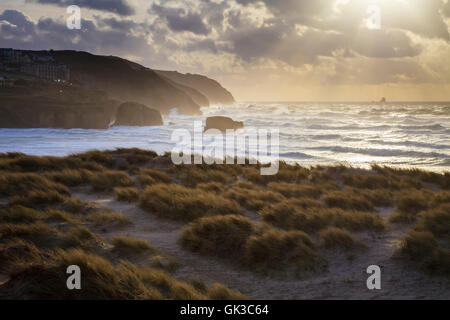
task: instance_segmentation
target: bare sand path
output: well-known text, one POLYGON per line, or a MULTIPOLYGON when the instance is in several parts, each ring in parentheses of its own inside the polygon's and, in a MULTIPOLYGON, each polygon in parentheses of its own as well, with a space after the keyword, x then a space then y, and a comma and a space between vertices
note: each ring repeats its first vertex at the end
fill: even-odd
MULTIPOLYGON (((107 239, 116 235, 125 235, 145 239, 151 243, 159 250, 175 258, 181 263, 181 267, 175 272, 174 277, 184 280, 193 279, 201 280, 208 284, 215 282, 221 282, 233 289, 238 290, 250 298, 259 299, 450 299, 450 281, 444 278, 430 277, 415 269, 391 258, 399 239, 404 233, 406 229, 400 226, 384 232, 371 234, 367 233, 360 234, 368 248, 358 253, 351 259, 343 252, 325 252, 329 265, 328 270, 320 274, 304 280, 268 277, 256 275, 214 258, 210 258, 196 255, 185 250, 177 243, 182 223, 158 218, 150 213, 144 211, 134 204, 116 202, 110 194, 94 194, 88 189, 75 189, 73 195, 83 200, 90 201, 109 209, 121 212, 132 221, 133 225, 122 230, 116 231, 107 231, 99 235, 107 239), (382 290, 369 291, 366 286, 366 281, 368 277, 366 270, 369 265, 379 265, 382 270, 382 290)), ((384 218, 389 214, 389 208, 379 212, 384 218)))

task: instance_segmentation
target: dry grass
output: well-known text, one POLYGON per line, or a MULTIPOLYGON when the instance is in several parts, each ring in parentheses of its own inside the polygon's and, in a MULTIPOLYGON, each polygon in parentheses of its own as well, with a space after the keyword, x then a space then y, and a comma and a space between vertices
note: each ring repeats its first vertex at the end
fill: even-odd
POLYGON ((159 183, 171 183, 172 181, 172 177, 171 179, 170 175, 163 171, 155 169, 141 169, 140 174, 140 176, 144 176, 142 177, 144 179, 143 177, 149 177, 151 178, 155 181, 159 183))
POLYGON ((125 236, 117 236, 112 239, 111 242, 113 246, 113 251, 121 255, 126 256, 132 256, 146 254, 151 254, 156 253, 156 249, 148 242, 146 240, 133 238, 125 236))
POLYGON ((118 187, 114 188, 115 199, 118 201, 127 202, 137 202, 139 199, 139 191, 137 188, 133 187, 118 187))
POLYGON ((284 201, 285 197, 279 193, 263 189, 262 188, 244 189, 240 187, 236 187, 226 192, 225 196, 230 199, 237 201, 240 205, 250 210, 258 211, 268 206, 284 201))
POLYGON ((410 223, 416 221, 418 215, 421 211, 425 210, 429 207, 432 196, 433 195, 431 191, 421 191, 413 189, 411 190, 398 192, 396 196, 397 211, 392 215, 390 216, 389 220, 394 223, 410 223))
POLYGON ((187 227, 183 228, 180 241, 183 246, 191 251, 206 255, 234 256, 241 255, 247 239, 257 230, 251 221, 244 217, 231 215, 226 216, 206 217, 197 220, 191 223, 187 227))
POLYGON ((250 237, 246 244, 244 260, 244 264, 254 270, 261 272, 272 269, 291 270, 295 275, 300 276, 307 272, 315 271, 324 266, 324 261, 317 253, 314 244, 307 234, 300 231, 281 231, 273 229, 267 229, 260 234, 250 237))
POLYGON ((419 264, 420 267, 433 274, 450 274, 450 249, 439 247, 436 239, 431 232, 423 231, 410 230, 407 235, 403 238, 401 246, 400 253, 409 259, 419 264))
POLYGON ((208 168, 204 169, 200 169, 199 167, 193 167, 181 174, 181 183, 185 186, 192 187, 196 187, 198 184, 203 183, 216 182, 221 184, 225 184, 231 181, 234 177, 221 170, 212 169, 208 168))
POLYGON ((340 208, 346 210, 354 210, 369 211, 373 211, 374 209, 373 205, 371 201, 363 197, 353 193, 349 192, 335 191, 331 191, 323 196, 323 200, 328 207, 333 208, 340 208))
POLYGON ((282 182, 272 182, 268 184, 268 189, 272 191, 277 192, 281 194, 287 198, 311 198, 318 199, 322 193, 321 189, 315 186, 311 185, 303 185, 293 184, 282 182))
POLYGON ((354 238, 348 231, 340 228, 333 227, 329 227, 324 229, 320 232, 320 236, 322 240, 322 243, 325 248, 337 248, 346 250, 350 250, 360 246, 363 244, 354 238))
POLYGON ((57 193, 63 196, 67 196, 71 194, 68 188, 62 184, 56 183, 40 175, 33 173, 18 173, 0 172, 0 195, 7 196, 22 196, 30 192, 39 192, 43 193, 50 192, 57 193))
POLYGON ((241 207, 235 202, 215 194, 196 189, 187 188, 179 185, 171 184, 157 184, 146 188, 141 196, 141 207, 145 210, 162 217, 178 220, 190 221, 200 217, 206 216, 232 214, 241 214, 241 207))
POLYGON ((120 212, 106 211, 100 211, 102 212, 97 212, 89 215, 87 218, 88 221, 93 223, 97 227, 102 227, 107 228, 105 227, 119 228, 127 226, 133 223, 120 212))
POLYGON ((92 186, 95 191, 110 191, 117 187, 129 187, 134 185, 134 183, 129 176, 125 172, 119 171, 115 171, 109 170, 111 171, 106 171, 100 172, 93 174, 90 178, 90 182, 92 186))
POLYGON ((295 205, 295 202, 289 202, 287 201, 260 211, 264 221, 282 229, 289 230, 299 230, 307 232, 315 232, 327 227, 331 226, 348 229, 354 231, 371 230, 382 231, 385 227, 383 220, 378 214, 350 210, 346 211, 338 208, 315 208, 303 209, 295 205))

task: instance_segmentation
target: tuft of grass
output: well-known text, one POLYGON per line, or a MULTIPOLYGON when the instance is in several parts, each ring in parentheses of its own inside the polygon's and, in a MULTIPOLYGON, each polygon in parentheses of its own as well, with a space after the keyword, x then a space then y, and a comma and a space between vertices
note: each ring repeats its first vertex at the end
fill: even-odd
POLYGON ((224 285, 219 283, 214 283, 206 290, 206 294, 210 299, 215 300, 246 300, 246 297, 241 293, 237 291, 232 290, 228 288, 224 285))
POLYGON ((277 192, 269 191, 261 188, 251 189, 244 189, 240 187, 235 187, 227 192, 225 195, 228 198, 236 201, 242 206, 250 210, 258 211, 268 206, 281 202, 285 200, 284 196, 277 192))
POLYGON ((137 188, 133 187, 118 187, 114 188, 115 199, 119 201, 128 202, 137 202, 139 199, 139 191, 137 188))
POLYGON ((389 189, 391 186, 391 182, 389 178, 383 175, 377 174, 369 174, 365 173, 363 174, 342 174, 341 176, 344 183, 346 185, 361 189, 389 189))
POLYGON ((16 205, 6 209, 0 209, 0 221, 10 223, 30 223, 35 222, 43 218, 43 213, 39 211, 29 208, 18 205, 16 205))
POLYGON ((44 248, 53 247, 59 240, 61 236, 60 232, 56 229, 48 225, 41 222, 26 224, 0 224, 0 242, 2 242, 18 238, 33 244, 40 248, 44 248))
POLYGON ((133 256, 138 255, 155 253, 156 249, 147 241, 142 239, 137 239, 125 236, 118 236, 113 238, 112 238, 111 242, 113 246, 113 251, 121 255, 128 256, 133 256))
POLYGON ((0 172, 0 195, 7 196, 22 196, 30 192, 41 193, 45 193, 50 192, 59 194, 63 196, 69 196, 70 192, 68 188, 62 184, 56 183, 42 176, 35 173, 18 173, 0 172))
POLYGON ((65 233, 63 238, 61 238, 61 248, 77 248, 90 249, 100 244, 101 244, 101 240, 92 232, 87 228, 83 226, 78 225, 74 226, 71 226, 65 233))
POLYGON ((257 230, 251 221, 243 216, 228 215, 226 216, 204 217, 192 222, 188 226, 183 228, 180 239, 182 246, 194 252, 206 255, 234 256, 241 254, 249 237, 257 230))
POLYGON ((332 227, 327 228, 320 231, 320 236, 322 240, 323 246, 326 248, 338 248, 346 250, 350 250, 356 247, 362 246, 360 241, 355 240, 353 236, 346 230, 340 228, 332 227))
POLYGON ((332 191, 324 195, 323 200, 328 207, 333 208, 340 208, 346 210, 374 211, 373 204, 369 200, 358 195, 350 192, 332 191))
POLYGON ((429 207, 430 199, 432 193, 425 192, 417 190, 409 190, 407 191, 401 191, 396 195, 397 211, 389 217, 390 222, 397 223, 410 223, 416 221, 418 215, 421 211, 425 210, 429 207))
POLYGON ((101 211, 103 212, 98 212, 91 214, 86 219, 91 222, 98 227, 109 227, 118 228, 126 226, 131 224, 132 222, 120 212, 106 211, 101 211))
POLYGON ((197 185, 197 188, 203 191, 209 192, 213 192, 217 194, 222 194, 225 190, 225 189, 222 184, 215 182, 210 182, 208 183, 201 183, 197 185))
POLYGON ((171 184, 158 184, 147 187, 142 194, 140 204, 143 209, 162 217, 178 220, 191 221, 197 218, 205 216, 219 215, 232 214, 230 213, 241 214, 241 207, 235 202, 215 194, 196 189, 187 188, 179 185, 171 184))
POLYGON ((233 176, 230 175, 225 172, 218 170, 206 168, 207 169, 201 169, 198 167, 192 167, 181 175, 181 183, 185 186, 191 187, 195 187, 199 184, 202 183, 217 182, 222 184, 226 184, 233 176))
POLYGON ((315 208, 303 209, 295 206, 293 202, 284 202, 265 209, 260 212, 264 221, 274 226, 287 230, 299 230, 307 232, 316 232, 326 227, 331 226, 348 229, 353 231, 372 230, 383 230, 385 225, 381 217, 375 213, 369 213, 358 211, 347 211, 337 208, 315 208))
POLYGON ((277 192, 281 194, 287 198, 294 198, 292 197, 299 198, 303 197, 306 198, 312 198, 316 199, 319 198, 322 192, 321 189, 311 185, 303 185, 293 184, 282 182, 272 182, 267 185, 269 190, 277 192))
POLYGON ((129 187, 134 185, 134 183, 129 176, 129 175, 124 172, 120 171, 115 171, 109 170, 111 171, 106 171, 100 172, 93 174, 90 178, 90 182, 92 186, 95 191, 110 191, 117 187, 129 187))
POLYGON ((48 178, 48 179, 61 184, 71 187, 78 186, 83 184, 88 183, 93 174, 91 171, 84 169, 77 170, 75 169, 65 169, 61 171, 52 171, 44 173, 44 177, 48 178))
POLYGON ((172 177, 171 179, 170 175, 163 171, 155 169, 141 169, 140 174, 141 177, 144 181, 146 176, 151 178, 158 183, 171 183, 172 181, 172 177))
POLYGON ((423 230, 427 230, 433 233, 434 235, 443 237, 444 236, 448 236, 450 233, 450 203, 446 203, 436 208, 425 211, 420 214, 418 223, 417 224, 417 228, 423 230))
POLYGON ((299 276, 306 272, 312 272, 323 266, 324 261, 319 256, 312 241, 306 233, 299 231, 283 231, 272 229, 268 229, 260 234, 252 236, 246 243, 244 262, 245 265, 257 271, 263 271, 269 269, 283 269, 292 270, 295 274, 299 276))

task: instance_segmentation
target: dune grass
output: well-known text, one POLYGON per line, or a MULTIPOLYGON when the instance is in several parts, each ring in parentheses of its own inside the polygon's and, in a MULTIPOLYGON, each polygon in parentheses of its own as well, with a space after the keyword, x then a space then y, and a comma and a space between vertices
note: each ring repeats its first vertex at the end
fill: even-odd
POLYGON ((139 191, 137 188, 133 187, 115 187, 114 190, 115 199, 119 201, 126 202, 137 202, 139 199, 139 191))
POLYGON ((117 236, 111 239, 111 243, 113 246, 113 251, 121 255, 126 256, 133 256, 145 254, 151 254, 156 253, 156 249, 148 242, 146 240, 140 239, 124 236, 117 236))
POLYGON ((118 171, 108 170, 110 171, 104 171, 93 174, 90 178, 90 183, 95 191, 112 191, 116 187, 129 187, 134 185, 134 183, 126 172, 118 171))
POLYGON ((328 207, 333 208, 340 208, 346 210, 374 211, 374 207, 372 202, 366 198, 354 193, 338 191, 332 191, 327 193, 323 196, 323 200, 328 207))
POLYGON ((396 198, 397 211, 393 214, 389 218, 391 222, 396 223, 410 223, 416 221, 417 217, 420 212, 429 208, 430 202, 432 195, 431 191, 425 192, 412 189, 414 190, 402 191, 397 193, 396 198))
POLYGON ((206 217, 198 219, 182 229, 180 240, 181 245, 191 251, 206 255, 215 255, 224 256, 229 255, 233 256, 241 254, 246 242, 251 235, 257 230, 251 221, 243 216, 228 215, 226 216, 206 217))
POLYGON ((142 194, 140 204, 142 208, 158 216, 176 220, 191 221, 199 217, 215 215, 236 214, 240 214, 242 211, 239 205, 235 202, 215 194, 197 189, 189 188, 174 184, 158 184, 147 187, 142 194))
POLYGON ((284 202, 265 209, 260 212, 264 221, 274 226, 287 230, 299 230, 307 232, 316 232, 324 228, 331 226, 342 228, 353 231, 371 230, 378 231, 385 229, 385 224, 379 215, 375 213, 369 213, 358 211, 348 210, 344 210, 337 208, 311 208, 303 209, 295 205, 295 202, 284 202))
POLYGON ((127 226, 133 223, 120 212, 106 211, 96 212, 91 214, 87 217, 87 221, 91 222, 97 227, 106 227, 119 228, 127 226))
POLYGON ((350 250, 362 246, 362 243, 354 238, 351 233, 344 229, 333 227, 328 227, 328 228, 321 230, 320 233, 322 244, 325 248, 331 249, 336 248, 346 250, 350 250))

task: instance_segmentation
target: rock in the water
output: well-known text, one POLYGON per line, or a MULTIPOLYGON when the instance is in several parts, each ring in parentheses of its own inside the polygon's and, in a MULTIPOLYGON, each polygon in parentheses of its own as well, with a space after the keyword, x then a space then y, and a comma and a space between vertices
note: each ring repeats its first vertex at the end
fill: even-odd
POLYGON ((132 102, 127 102, 120 105, 117 111, 116 116, 115 126, 158 126, 163 124, 162 118, 160 112, 156 110, 150 108, 144 105, 132 102))
POLYGON ((229 129, 231 130, 235 130, 240 129, 244 127, 244 123, 240 121, 235 121, 232 119, 228 117, 219 116, 216 116, 212 117, 208 117, 206 121, 205 131, 209 130, 210 129, 217 129, 224 132, 225 131, 229 129))

